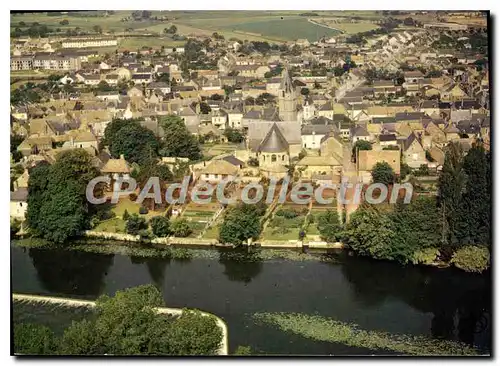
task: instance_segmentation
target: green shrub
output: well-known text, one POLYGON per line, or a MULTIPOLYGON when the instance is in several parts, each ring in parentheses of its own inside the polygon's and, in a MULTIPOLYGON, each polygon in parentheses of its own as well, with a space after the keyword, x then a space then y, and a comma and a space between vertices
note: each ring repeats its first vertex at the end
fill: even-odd
POLYGON ((458 250, 454 253, 451 261, 456 267, 468 272, 474 272, 481 273, 489 267, 490 257, 490 253, 488 249, 489 248, 476 246, 470 245, 472 246, 466 246, 458 250))
POLYGON ((238 346, 235 351, 233 355, 244 356, 252 355, 251 347, 249 346, 238 346))
POLYGON ((276 216, 283 217, 287 219, 292 219, 298 216, 299 215, 295 210, 287 209, 279 209, 275 214, 276 216))
POLYGON ((169 235, 170 233, 170 222, 168 218, 161 216, 154 216, 150 221, 150 225, 152 229, 153 234, 158 237, 165 237, 169 235))
POLYGON ((139 234, 140 231, 143 230, 147 229, 148 226, 145 219, 141 217, 140 217, 136 214, 132 214, 129 218, 126 223, 126 231, 128 234, 135 235, 139 234))
POLYGON ((189 223, 184 219, 177 219, 172 222, 171 229, 175 237, 185 237, 189 236, 192 232, 193 231, 189 223))
POLYGON ((413 255, 413 257, 411 260, 413 264, 430 264, 434 262, 436 258, 439 254, 439 250, 436 248, 427 248, 420 250, 416 251, 413 255))
POLYGON ((56 347, 55 337, 54 334, 48 327, 36 324, 26 323, 23 323, 14 325, 14 346, 15 352, 25 355, 41 355, 54 354, 56 347))
POLYGON ((122 216, 122 219, 126 221, 129 219, 130 215, 126 209, 125 210, 122 216))

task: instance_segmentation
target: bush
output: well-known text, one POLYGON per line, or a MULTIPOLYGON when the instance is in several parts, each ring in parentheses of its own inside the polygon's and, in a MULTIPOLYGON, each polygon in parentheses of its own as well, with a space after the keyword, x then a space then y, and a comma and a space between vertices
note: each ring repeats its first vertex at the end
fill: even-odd
POLYGON ((149 211, 146 207, 142 206, 141 206, 139 210, 139 214, 143 215, 148 214, 149 211))
POLYGON ((130 201, 136 201, 137 197, 137 194, 133 193, 132 192, 129 196, 130 201))
POLYGON ((468 272, 474 272, 481 273, 489 267, 490 257, 490 253, 487 247, 471 246, 466 246, 462 248, 457 250, 453 255, 451 261, 456 267, 468 272))
POLYGON ((249 346, 238 346, 235 351, 233 355, 244 356, 252 355, 251 347, 249 346))
POLYGON ((185 237, 189 236, 192 232, 192 230, 187 220, 183 219, 177 219, 172 222, 171 229, 172 232, 175 237, 185 237))
POLYGON ((15 352, 25 355, 42 355, 53 354, 56 348, 56 344, 54 334, 48 327, 36 324, 26 323, 23 323, 14 325, 14 346, 15 352))
POLYGON ((129 218, 126 223, 126 232, 129 234, 134 235, 138 235, 141 230, 144 230, 148 228, 148 226, 145 219, 141 217, 140 217, 136 214, 132 214, 129 218))
POLYGON ((127 210, 125 210, 122 216, 123 220, 126 221, 129 219, 130 215, 127 210))
POLYGON ((439 250, 436 248, 427 248, 420 250, 417 251, 413 254, 413 258, 411 260, 413 264, 432 264, 435 260, 436 258, 439 254, 439 250))
POLYGON ((154 216, 150 221, 150 225, 152 229, 154 235, 158 237, 165 237, 169 235, 170 233, 170 222, 168 218, 161 216, 154 216))
POLYGON ((285 209, 281 209, 277 211, 275 215, 284 217, 286 219, 292 219, 298 216, 299 215, 295 210, 285 209))

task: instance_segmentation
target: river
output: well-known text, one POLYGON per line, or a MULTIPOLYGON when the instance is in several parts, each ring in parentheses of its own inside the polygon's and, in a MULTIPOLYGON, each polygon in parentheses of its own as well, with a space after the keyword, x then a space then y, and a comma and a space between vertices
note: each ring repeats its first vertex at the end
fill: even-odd
POLYGON ((471 275, 458 270, 408 266, 340 255, 338 264, 313 261, 270 260, 259 262, 242 262, 204 258, 196 258, 186 261, 144 258, 49 249, 27 249, 11 246, 12 292, 94 299, 101 294, 113 294, 116 290, 151 283, 162 289, 167 306, 197 308, 218 315, 228 323, 230 352, 240 345, 249 345, 254 351, 269 354, 324 354, 345 355, 383 353, 331 343, 315 341, 281 331, 271 326, 256 324, 250 316, 258 312, 294 312, 319 315, 357 324, 364 329, 459 340, 475 345, 489 351, 491 347, 491 281, 488 275, 471 275))

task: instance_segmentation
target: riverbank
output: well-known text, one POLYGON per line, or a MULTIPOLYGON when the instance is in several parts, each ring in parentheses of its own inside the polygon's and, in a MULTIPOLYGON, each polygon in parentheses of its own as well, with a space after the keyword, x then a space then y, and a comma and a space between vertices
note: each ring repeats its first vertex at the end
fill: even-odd
MULTIPOLYGON (((343 252, 348 256, 356 255, 341 243, 311 242, 304 244, 299 241, 292 243, 283 244, 278 242, 255 243, 236 247, 232 245, 214 245, 200 244, 198 240, 191 241, 192 237, 179 243, 173 238, 157 238, 162 241, 149 240, 143 240, 138 236, 124 234, 107 233, 105 237, 92 236, 92 235, 73 240, 65 245, 58 245, 39 238, 29 238, 13 240, 15 246, 23 248, 59 249, 101 254, 117 254, 148 258, 160 258, 178 260, 188 260, 196 258, 220 259, 220 253, 233 253, 238 256, 244 261, 261 261, 281 259, 296 261, 311 260, 325 262, 338 262, 338 254, 343 252), (127 240, 122 240, 127 235, 127 240)), ((438 261, 414 264, 412 265, 431 267, 442 269, 453 267, 451 263, 438 261)))
POLYGON ((189 248, 174 245, 168 246, 142 243, 118 241, 107 239, 82 239, 74 240, 66 245, 57 245, 38 238, 27 238, 13 241, 14 246, 26 249, 30 248, 51 250, 51 249, 83 252, 107 255, 114 254, 146 258, 170 259, 181 261, 185 261, 197 258, 217 260, 225 260, 229 258, 241 262, 254 262, 276 260, 305 261, 314 261, 334 263, 339 261, 338 255, 343 251, 338 249, 314 249, 310 252, 304 252, 302 247, 293 249, 280 247, 272 248, 262 248, 254 246, 249 247, 245 246, 239 247, 228 246, 220 247, 193 246, 189 248))

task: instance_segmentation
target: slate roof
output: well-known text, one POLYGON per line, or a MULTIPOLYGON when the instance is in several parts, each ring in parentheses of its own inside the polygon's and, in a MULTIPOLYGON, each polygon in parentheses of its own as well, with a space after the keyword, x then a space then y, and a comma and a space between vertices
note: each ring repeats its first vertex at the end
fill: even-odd
POLYGON ((17 202, 23 202, 27 201, 28 195, 28 189, 23 187, 22 188, 18 188, 16 191, 12 192, 10 192, 10 201, 17 202))
POLYGON ((276 124, 273 125, 261 143, 259 147, 259 151, 268 153, 277 152, 282 152, 288 150, 288 143, 276 124))

